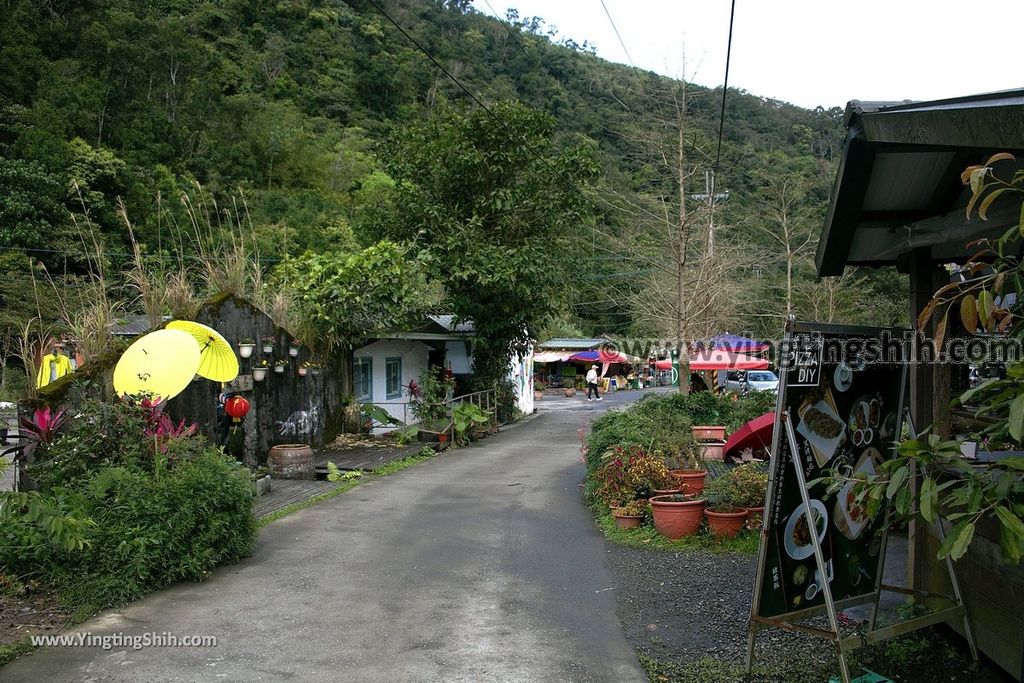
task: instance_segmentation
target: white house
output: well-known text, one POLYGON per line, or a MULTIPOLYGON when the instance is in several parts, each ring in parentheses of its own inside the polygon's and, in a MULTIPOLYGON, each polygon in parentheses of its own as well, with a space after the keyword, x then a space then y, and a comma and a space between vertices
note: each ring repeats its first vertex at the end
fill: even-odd
MULTIPOLYGON (((405 387, 431 365, 442 365, 450 370, 458 381, 468 379, 472 373, 472 359, 470 339, 476 328, 470 323, 456 323, 452 315, 431 315, 419 326, 403 331, 390 332, 353 352, 353 383, 355 398, 359 403, 373 403, 384 409, 393 417, 408 425, 416 421, 409 407, 410 399, 405 387)), ((516 387, 518 408, 525 414, 533 413, 532 368, 532 352, 519 359, 513 359, 510 363, 509 377, 516 387)), ((394 428, 377 428, 374 432, 383 433, 394 428)))

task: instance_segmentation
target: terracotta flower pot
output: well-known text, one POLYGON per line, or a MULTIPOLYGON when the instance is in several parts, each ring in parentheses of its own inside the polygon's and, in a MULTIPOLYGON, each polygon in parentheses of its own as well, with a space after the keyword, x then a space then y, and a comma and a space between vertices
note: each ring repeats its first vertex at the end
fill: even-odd
POLYGON ((654 496, 650 500, 656 530, 662 535, 670 539, 674 540, 697 533, 704 515, 705 501, 701 499, 678 501, 669 500, 673 496, 654 496))
POLYGON ((702 493, 704 489, 707 472, 703 470, 693 470, 682 469, 678 470, 671 470, 670 474, 677 479, 680 488, 684 494, 695 495, 702 493))
POLYGON ((618 528, 625 529, 634 529, 639 527, 643 520, 643 516, 615 516, 614 518, 618 528))
POLYGON ((686 493, 680 488, 671 488, 667 489, 653 489, 653 495, 657 496, 681 494, 686 493))
POLYGON ((725 434, 725 426, 692 426, 692 433, 695 440, 702 441, 720 441, 724 440, 725 434))
POLYGON ((720 461, 724 460, 724 442, 708 442, 706 443, 701 443, 700 445, 702 456, 705 460, 713 460, 720 461))
POLYGON ((747 517, 746 518, 746 525, 748 529, 759 529, 762 524, 764 510, 764 506, 758 507, 746 507, 745 509, 747 517))
POLYGON ((534 399, 537 400, 542 400, 545 394, 541 391, 534 391, 534 399))
POLYGON ((566 397, 570 397, 575 396, 576 392, 576 388, 564 388, 563 390, 565 398, 566 397))
POLYGON ((710 509, 705 511, 708 521, 709 527, 715 536, 719 538, 734 538, 745 525, 747 514, 746 508, 739 508, 734 511, 724 511, 720 512, 710 509))

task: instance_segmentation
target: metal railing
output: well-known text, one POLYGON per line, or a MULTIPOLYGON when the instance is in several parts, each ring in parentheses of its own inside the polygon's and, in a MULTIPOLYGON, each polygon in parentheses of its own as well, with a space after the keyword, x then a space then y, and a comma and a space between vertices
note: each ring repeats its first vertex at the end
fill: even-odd
MULTIPOLYGON (((367 431, 372 434, 376 430, 390 430, 408 426, 418 425, 410 402, 360 402, 358 424, 351 424, 351 418, 344 414, 342 428, 344 432, 362 432, 367 431), (382 409, 401 421, 401 426, 382 421, 366 410, 366 405, 382 409)), ((436 433, 451 433, 453 429, 454 415, 457 406, 464 404, 474 405, 488 416, 487 428, 497 425, 497 411, 498 403, 496 390, 490 389, 466 394, 449 398, 431 407, 444 409, 435 412, 444 415, 439 424, 429 426, 442 428, 436 433)), ((424 427, 422 431, 435 431, 424 427)))

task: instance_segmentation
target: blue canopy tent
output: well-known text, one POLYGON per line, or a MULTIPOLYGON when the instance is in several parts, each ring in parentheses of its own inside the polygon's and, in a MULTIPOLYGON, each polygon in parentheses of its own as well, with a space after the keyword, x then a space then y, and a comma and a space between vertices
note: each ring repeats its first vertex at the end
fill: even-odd
POLYGON ((765 342, 763 342, 738 335, 725 333, 715 336, 710 339, 712 348, 732 352, 737 352, 748 353, 767 350, 770 346, 765 342))

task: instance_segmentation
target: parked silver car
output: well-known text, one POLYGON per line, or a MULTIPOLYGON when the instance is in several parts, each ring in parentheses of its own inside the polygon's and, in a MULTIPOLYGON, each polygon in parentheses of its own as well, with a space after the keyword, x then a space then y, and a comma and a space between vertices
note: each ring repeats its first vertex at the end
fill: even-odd
POLYGON ((778 391, 779 379, 774 372, 766 370, 751 370, 749 371, 728 371, 726 378, 725 387, 726 391, 743 395, 751 391, 778 391))

